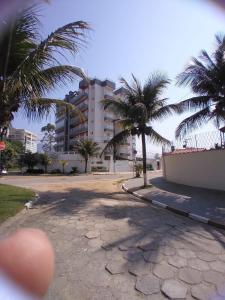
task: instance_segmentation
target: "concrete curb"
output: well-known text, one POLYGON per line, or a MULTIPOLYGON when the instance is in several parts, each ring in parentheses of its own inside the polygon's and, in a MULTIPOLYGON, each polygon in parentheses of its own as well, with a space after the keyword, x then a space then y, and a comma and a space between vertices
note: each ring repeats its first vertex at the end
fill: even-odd
POLYGON ((122 188, 124 191, 137 197, 140 199, 144 200, 151 203, 156 206, 166 209, 175 213, 192 219, 198 221, 221 229, 225 229, 225 223, 217 221, 218 220, 209 219, 199 215, 193 213, 189 211, 179 209, 175 207, 169 206, 165 204, 158 201, 149 199, 142 195, 137 192, 133 192, 127 188, 125 184, 122 184, 122 188))

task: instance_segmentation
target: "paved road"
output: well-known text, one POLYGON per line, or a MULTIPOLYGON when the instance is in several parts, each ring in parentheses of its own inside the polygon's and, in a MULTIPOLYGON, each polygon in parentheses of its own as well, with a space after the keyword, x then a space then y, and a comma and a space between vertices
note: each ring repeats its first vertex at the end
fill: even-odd
POLYGON ((56 254, 56 266, 55 279, 45 299, 64 300, 103 300, 110 299, 124 300, 143 299, 154 300, 168 299, 163 295, 167 295, 170 299, 214 299, 221 300, 225 294, 225 232, 174 214, 140 201, 122 192, 115 180, 106 176, 91 180, 83 178, 78 181, 63 181, 59 178, 50 183, 42 181, 38 183, 39 177, 30 182, 28 186, 32 186, 41 193, 41 201, 36 208, 28 212, 24 211, 4 223, 0 227, 0 237, 20 227, 30 226, 42 229, 47 233, 54 246, 56 254))
POLYGON ((153 186, 153 187, 149 189, 141 189, 137 187, 143 186, 143 178, 130 180, 125 184, 129 188, 134 188, 140 194, 144 196, 149 199, 159 201, 167 205, 183 210, 214 220, 225 223, 225 191, 221 191, 209 190, 201 188, 192 187, 168 182, 162 177, 160 172, 153 172, 148 175, 149 181, 153 186))

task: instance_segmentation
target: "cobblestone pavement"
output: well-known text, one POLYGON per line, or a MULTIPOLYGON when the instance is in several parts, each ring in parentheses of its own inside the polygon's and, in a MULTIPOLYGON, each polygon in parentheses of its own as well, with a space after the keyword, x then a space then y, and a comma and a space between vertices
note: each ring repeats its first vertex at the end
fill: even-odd
POLYGON ((169 299, 214 299, 218 300, 225 299, 225 232, 180 216, 175 215, 171 212, 154 207, 147 203, 139 201, 133 197, 122 192, 119 184, 112 179, 104 180, 71 182, 61 184, 59 179, 59 183, 35 185, 35 189, 41 191, 41 201, 36 208, 27 212, 23 211, 0 226, 0 237, 20 227, 30 226, 42 229, 47 233, 54 246, 56 254, 56 267, 55 278, 45 299, 74 300, 106 300, 115 299, 122 300, 145 299, 154 300, 169 299))

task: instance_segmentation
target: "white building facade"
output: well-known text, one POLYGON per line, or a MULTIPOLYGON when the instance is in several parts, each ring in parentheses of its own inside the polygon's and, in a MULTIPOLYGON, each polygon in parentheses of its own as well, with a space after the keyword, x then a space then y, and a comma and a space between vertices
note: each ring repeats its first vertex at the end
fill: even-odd
POLYGON ((38 138, 37 135, 32 132, 25 129, 20 129, 12 128, 13 127, 9 128, 8 139, 8 140, 13 141, 17 141, 21 142, 24 146, 25 152, 29 152, 36 153, 37 151, 37 142, 38 138))
MULTIPOLYGON (((82 80, 79 84, 79 90, 75 92, 71 92, 66 96, 65 100, 74 105, 82 112, 82 116, 73 112, 71 113, 65 112, 65 108, 58 107, 56 118, 56 148, 57 152, 70 152, 73 148, 75 141, 85 139, 91 139, 99 144, 102 149, 104 148, 108 141, 112 139, 114 135, 120 131, 118 120, 118 116, 116 116, 111 112, 105 111, 101 103, 101 99, 113 99, 116 97, 124 97, 124 89, 122 88, 116 90, 115 83, 109 80, 102 81, 98 79, 94 79, 89 82, 82 80)), ((126 160, 133 160, 134 158, 136 146, 136 141, 135 137, 129 137, 126 142, 116 147, 116 155, 117 159, 126 160)), ((113 156, 113 150, 107 150, 101 159, 104 161, 112 160, 113 156)), ((101 158, 95 158, 99 163, 100 165, 101 158)))

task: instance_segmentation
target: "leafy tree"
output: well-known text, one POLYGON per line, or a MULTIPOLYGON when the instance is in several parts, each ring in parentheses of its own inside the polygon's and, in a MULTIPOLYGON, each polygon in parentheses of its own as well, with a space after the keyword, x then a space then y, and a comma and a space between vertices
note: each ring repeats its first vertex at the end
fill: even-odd
POLYGON ((68 161, 66 160, 60 160, 60 164, 62 165, 62 173, 65 174, 65 166, 68 165, 68 161))
POLYGON ((39 163, 44 166, 45 172, 46 174, 47 172, 48 166, 51 165, 52 161, 51 157, 46 153, 43 153, 39 154, 39 163))
POLYGON ((87 173, 87 168, 88 160, 92 157, 96 156, 99 153, 100 149, 100 148, 97 143, 89 139, 84 139, 86 140, 80 140, 75 143, 74 148, 84 159, 85 161, 85 173, 87 173))
POLYGON ((179 109, 174 105, 166 105, 166 98, 161 98, 163 90, 169 85, 169 80, 163 75, 159 73, 155 73, 149 77, 143 87, 141 84, 133 74, 133 81, 131 85, 123 78, 121 80, 126 90, 126 96, 120 99, 106 99, 102 100, 103 105, 106 110, 108 109, 115 113, 120 119, 119 123, 121 127, 121 131, 112 138, 108 143, 103 151, 103 152, 108 148, 123 143, 130 135, 134 136, 136 135, 142 139, 143 165, 144 186, 147 186, 146 159, 146 135, 150 138, 151 142, 159 144, 170 144, 170 142, 154 130, 152 126, 153 122, 161 120, 174 111, 179 109))
POLYGON ((53 146, 55 142, 55 125, 53 124, 48 123, 47 125, 41 128, 41 132, 45 133, 41 141, 43 144, 43 150, 46 152, 51 152, 53 148, 53 146))
POLYGON ((33 170, 36 165, 38 164, 39 160, 39 154, 37 153, 26 152, 21 159, 22 159, 23 166, 24 165, 28 167, 26 168, 33 170))
POLYGON ((21 142, 17 141, 6 141, 6 149, 3 151, 1 151, 1 164, 7 168, 17 167, 19 165, 18 161, 20 157, 24 150, 23 144, 21 142))
POLYGON ((56 88, 64 85, 78 76, 84 79, 85 75, 80 68, 73 66, 60 64, 58 59, 60 56, 64 57, 64 51, 68 51, 72 54, 76 54, 85 41, 85 32, 89 29, 89 25, 84 21, 73 22, 59 28, 50 34, 43 40, 39 32, 40 24, 37 6, 31 6, 18 13, 16 19, 7 19, 1 20, 0 43, 0 128, 8 125, 13 119, 15 114, 19 109, 23 110, 28 118, 32 119, 37 118, 41 118, 49 114, 50 110, 58 105, 66 105, 71 109, 76 109, 76 107, 57 99, 46 98, 45 94, 50 92, 56 88))
POLYGON ((184 136, 189 132, 213 120, 217 128, 219 128, 220 124, 224 124, 225 118, 225 36, 216 36, 216 48, 211 56, 204 50, 202 50, 198 58, 193 58, 190 64, 186 68, 178 77, 178 85, 183 86, 190 86, 191 89, 195 96, 180 102, 178 105, 179 111, 186 111, 195 112, 193 114, 182 121, 176 129, 176 137, 180 137, 184 136))

